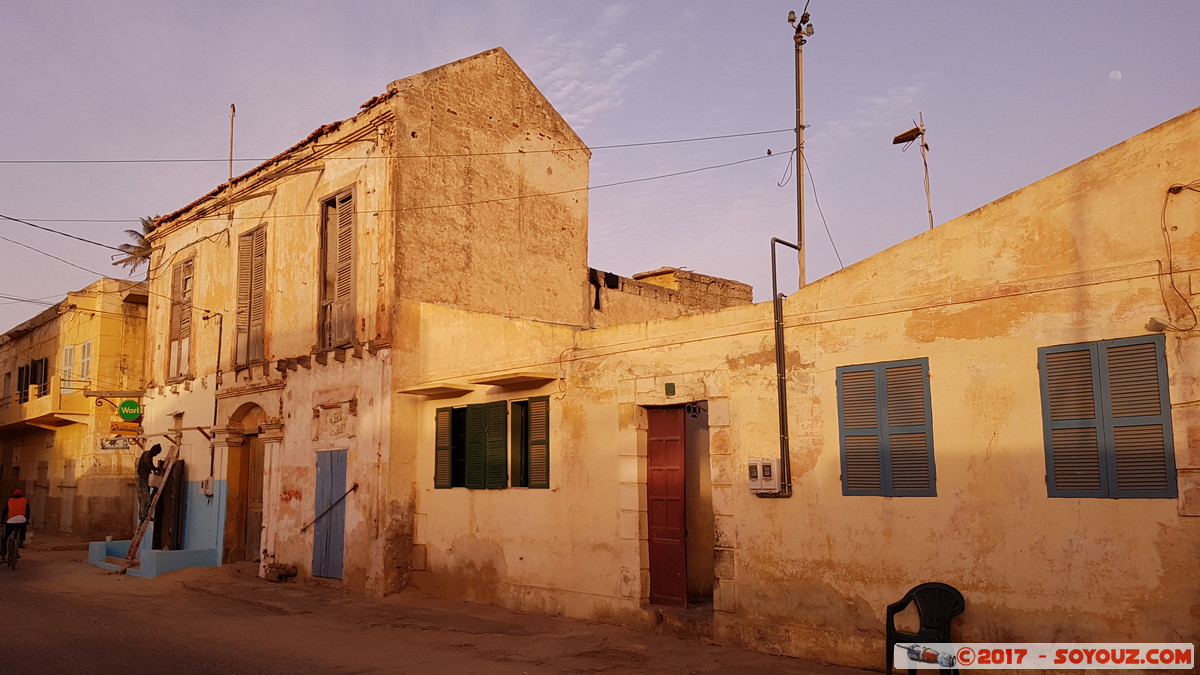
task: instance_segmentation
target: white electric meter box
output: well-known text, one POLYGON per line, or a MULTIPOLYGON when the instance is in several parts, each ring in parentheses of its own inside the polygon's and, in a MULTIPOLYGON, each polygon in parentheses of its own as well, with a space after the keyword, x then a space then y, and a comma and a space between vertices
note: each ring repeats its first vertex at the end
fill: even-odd
POLYGON ((761 458, 751 457, 748 461, 748 466, 749 488, 752 493, 757 493, 762 491, 761 480, 761 458))
POLYGON ((759 460, 760 492, 773 493, 780 491, 780 479, 778 469, 778 458, 762 458, 759 460))

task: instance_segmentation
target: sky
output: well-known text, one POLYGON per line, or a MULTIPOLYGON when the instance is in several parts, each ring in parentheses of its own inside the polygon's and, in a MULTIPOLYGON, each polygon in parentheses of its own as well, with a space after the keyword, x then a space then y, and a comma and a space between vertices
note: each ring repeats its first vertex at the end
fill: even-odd
MULTIPOLYGON (((0 1, 0 214, 112 246, 123 243, 140 218, 173 212, 226 181, 230 103, 236 104, 236 174, 291 146, 321 124, 354 116, 361 102, 385 91, 389 82, 502 45, 593 150, 591 165, 589 265, 624 276, 669 265, 751 283, 758 301, 770 298, 770 238, 796 239, 795 170, 795 52, 787 12, 805 8, 800 1, 589 2, 574 0, 263 0, 0 1), (730 138, 619 148, 601 146, 719 137, 730 138), (608 187, 612 183, 684 172, 688 174, 608 187), (194 160, 165 163, 115 162, 148 159, 194 160)), ((809 283, 929 229, 919 148, 903 151, 890 140, 924 114, 934 223, 949 221, 1200 105, 1200 1, 1012 0, 1003 3, 950 0, 809 0, 815 33, 803 48, 807 276, 809 283)), ((103 275, 129 276, 111 264, 114 251, 15 222, 0 219, 0 333, 103 275)), ((796 265, 790 259, 780 269, 780 292, 795 290, 796 265)))

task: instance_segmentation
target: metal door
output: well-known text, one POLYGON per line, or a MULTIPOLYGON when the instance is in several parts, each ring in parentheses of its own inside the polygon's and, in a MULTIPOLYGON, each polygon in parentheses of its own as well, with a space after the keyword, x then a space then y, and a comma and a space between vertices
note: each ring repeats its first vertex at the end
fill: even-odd
POLYGON ((264 461, 264 443, 256 436, 246 436, 245 450, 247 458, 246 513, 245 521, 246 527, 244 541, 245 559, 251 561, 261 560, 261 543, 263 523, 264 461))
POLYGON ((687 580, 685 484, 685 421, 683 408, 654 408, 648 410, 647 468, 647 488, 650 582, 650 603, 684 607, 687 599, 687 580))
POLYGON ((341 579, 343 572, 345 509, 347 450, 316 452, 317 460, 313 561, 313 576, 341 579))

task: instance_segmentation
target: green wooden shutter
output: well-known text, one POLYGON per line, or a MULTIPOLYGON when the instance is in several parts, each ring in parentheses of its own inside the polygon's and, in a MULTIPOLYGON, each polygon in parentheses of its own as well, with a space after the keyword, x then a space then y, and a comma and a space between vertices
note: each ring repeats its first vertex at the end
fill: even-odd
POLYGON ((466 444, 465 483, 466 487, 474 489, 483 489, 487 487, 487 413, 486 404, 473 404, 466 407, 466 444))
POLYGON ((843 495, 882 495, 881 445, 877 389, 875 371, 872 367, 844 367, 837 370, 838 401, 842 457, 841 456, 843 495))
POLYGON ((1106 436, 1111 449, 1109 463, 1110 497, 1150 497, 1173 498, 1177 496, 1168 386, 1166 375, 1163 335, 1148 337, 1107 341, 1101 346, 1103 379, 1106 385, 1103 392, 1111 427, 1106 436))
POLYGON ((497 401, 492 403, 484 404, 486 424, 485 439, 485 453, 486 457, 485 476, 485 481, 487 489, 503 489, 507 487, 507 401, 497 401))
POLYGON ((452 408, 438 408, 435 414, 435 467, 434 486, 437 489, 451 488, 451 456, 452 452, 451 417, 452 408))
POLYGON ((883 364, 886 408, 887 441, 883 458, 885 494, 900 496, 936 496, 936 489, 927 368, 927 361, 921 360, 883 364))
POLYGON ((1050 497, 1101 497, 1106 495, 1108 479, 1104 467, 1101 444, 1102 434, 1100 405, 1096 384, 1099 378, 1097 350, 1094 344, 1082 344, 1039 349, 1048 491, 1050 497))
POLYGON ((528 455, 528 487, 546 489, 550 488, 549 481, 549 396, 545 396, 528 400, 529 422, 527 440, 529 448, 528 455))

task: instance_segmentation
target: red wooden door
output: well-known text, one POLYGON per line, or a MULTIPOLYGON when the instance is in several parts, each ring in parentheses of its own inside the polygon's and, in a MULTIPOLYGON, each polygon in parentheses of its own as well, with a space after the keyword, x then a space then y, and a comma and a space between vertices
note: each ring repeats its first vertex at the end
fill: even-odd
POLYGON ((687 590, 685 525, 686 521, 685 498, 685 477, 684 412, 682 408, 648 409, 647 487, 650 581, 650 603, 686 607, 687 590))

